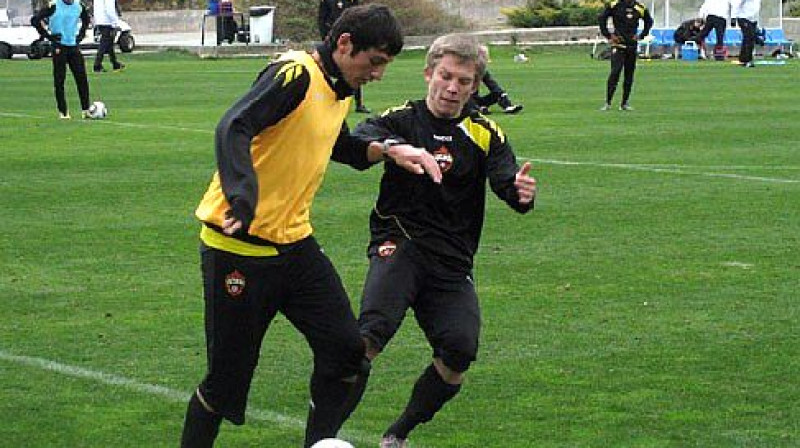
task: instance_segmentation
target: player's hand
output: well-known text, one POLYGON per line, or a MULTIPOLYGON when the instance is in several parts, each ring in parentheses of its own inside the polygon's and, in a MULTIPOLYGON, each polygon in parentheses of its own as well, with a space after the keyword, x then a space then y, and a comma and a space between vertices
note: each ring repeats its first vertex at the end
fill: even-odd
POLYGON ((422 148, 418 148, 408 144, 395 144, 390 147, 387 152, 387 156, 393 160, 395 164, 413 173, 420 174, 427 174, 437 184, 441 183, 442 175, 439 165, 435 160, 432 154, 422 148))
POLYGON ((535 178, 529 175, 533 165, 529 162, 526 162, 520 169, 516 175, 514 184, 517 190, 519 200, 520 204, 529 204, 535 199, 537 192, 537 182, 535 178))
POLYGON ((48 40, 56 44, 60 43, 62 39, 62 35, 59 33, 54 33, 56 34, 52 34, 48 35, 48 40))
POLYGON ((611 44, 618 44, 620 40, 618 36, 615 34, 611 34, 608 38, 608 42, 611 44))
POLYGON ((223 231, 227 235, 232 235, 239 231, 242 227, 242 223, 243 222, 232 216, 227 216, 222 223, 221 227, 223 231))

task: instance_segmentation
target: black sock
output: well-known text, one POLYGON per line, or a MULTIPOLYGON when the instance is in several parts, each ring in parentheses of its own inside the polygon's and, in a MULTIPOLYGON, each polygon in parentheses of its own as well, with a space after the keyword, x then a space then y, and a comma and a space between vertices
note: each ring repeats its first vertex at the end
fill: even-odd
POLYGON ((406 439, 408 435, 417 425, 430 421, 437 412, 460 391, 461 385, 453 385, 445 382, 438 373, 432 363, 423 373, 416 382, 410 399, 405 410, 398 420, 387 430, 386 434, 393 434, 399 438, 406 439))
POLYGON ((305 446, 307 448, 322 439, 335 437, 344 420, 342 413, 351 392, 355 386, 355 382, 344 381, 340 378, 323 377, 315 373, 311 376, 311 402, 309 409, 306 427, 305 446))
POLYGON ((212 447, 217 436, 222 419, 220 415, 211 412, 206 409, 201 402, 196 392, 191 398, 187 408, 181 441, 181 448, 208 448, 212 447))
POLYGON ((371 369, 371 362, 366 358, 362 359, 361 372, 356 376, 355 381, 347 396, 341 411, 341 425, 348 419, 360 402, 366 389, 371 369))

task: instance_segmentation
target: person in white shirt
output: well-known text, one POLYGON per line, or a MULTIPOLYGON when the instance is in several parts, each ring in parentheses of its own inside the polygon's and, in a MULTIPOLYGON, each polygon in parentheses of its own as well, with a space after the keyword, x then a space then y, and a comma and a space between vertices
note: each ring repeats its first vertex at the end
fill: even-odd
POLYGON ((698 15, 705 19, 705 25, 700 35, 701 41, 705 41, 713 28, 716 36, 715 54, 724 47, 724 39, 728 18, 730 17, 731 5, 729 0, 705 0, 700 9, 698 15))
POLYGON ((742 33, 742 44, 739 55, 739 61, 742 66, 749 68, 754 67, 753 58, 753 53, 757 38, 758 30, 758 19, 760 12, 761 0, 741 0, 734 6, 732 23, 738 23, 742 33))
POLYGON ((103 66, 103 59, 105 54, 108 54, 110 60, 114 71, 120 71, 126 66, 119 62, 116 57, 114 46, 116 35, 116 31, 119 27, 120 14, 115 0, 94 0, 93 8, 94 22, 94 26, 100 34, 100 38, 99 47, 94 61, 93 72, 98 73, 107 71, 103 66))

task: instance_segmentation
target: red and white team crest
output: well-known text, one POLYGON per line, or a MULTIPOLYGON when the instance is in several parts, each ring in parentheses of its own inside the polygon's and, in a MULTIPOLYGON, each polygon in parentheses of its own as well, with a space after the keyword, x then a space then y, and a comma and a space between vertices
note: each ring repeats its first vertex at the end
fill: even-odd
POLYGON ((397 247, 395 243, 391 241, 386 241, 381 244, 378 248, 377 252, 380 257, 388 257, 392 255, 395 251, 397 247))
POLYGON ((448 171, 451 167, 453 163, 453 156, 445 146, 441 146, 440 148, 433 152, 433 156, 438 165, 440 169, 443 173, 448 171))
POLYGON ((228 294, 233 298, 238 298, 243 292, 245 288, 246 284, 245 278, 238 270, 234 270, 234 271, 226 276, 225 281, 225 287, 228 294))

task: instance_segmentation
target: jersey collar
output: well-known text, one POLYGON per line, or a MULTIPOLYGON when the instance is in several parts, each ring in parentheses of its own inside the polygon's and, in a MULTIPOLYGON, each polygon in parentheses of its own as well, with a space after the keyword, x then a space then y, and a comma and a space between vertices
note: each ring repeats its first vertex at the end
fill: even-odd
POLYGON ((333 49, 327 40, 316 46, 316 50, 319 55, 320 62, 328 80, 339 100, 343 99, 353 94, 354 90, 348 85, 344 79, 340 69, 333 60, 333 49))

